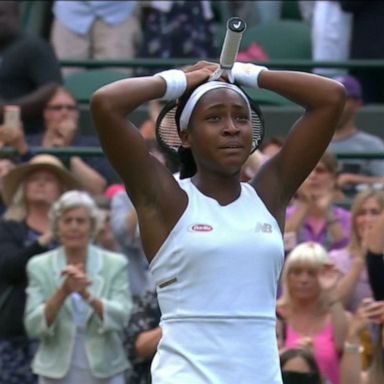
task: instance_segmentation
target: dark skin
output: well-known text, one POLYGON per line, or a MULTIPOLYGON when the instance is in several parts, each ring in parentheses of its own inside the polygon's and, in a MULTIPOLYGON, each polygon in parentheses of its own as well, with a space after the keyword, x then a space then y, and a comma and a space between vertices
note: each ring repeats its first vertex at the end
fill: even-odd
MULTIPOLYGON (((48 83, 41 86, 32 92, 17 99, 9 100, 5 100, 0 97, 0 117, 3 118, 4 106, 8 104, 19 105, 24 116, 33 115, 41 111, 50 97, 52 96, 59 84, 54 83, 48 83)), ((14 1, 0 1, 0 53, 20 34, 20 17, 18 4, 14 1)))
MULTIPOLYGON (((165 81, 160 77, 143 77, 128 79, 116 82, 99 89, 94 95, 91 102, 91 111, 103 150, 124 182, 129 195, 137 211, 144 250, 150 262, 187 207, 188 198, 167 168, 150 155, 144 141, 135 127, 126 118, 129 113, 148 100, 162 97, 166 89, 165 81)), ((337 82, 310 74, 285 71, 263 71, 259 78, 259 86, 278 93, 304 107, 306 111, 291 129, 280 152, 267 162, 250 182, 283 231, 286 207, 296 190, 318 162, 331 139, 345 101, 345 89, 337 82)), ((240 168, 249 155, 251 143, 251 123, 244 117, 246 110, 245 102, 235 92, 221 89, 211 91, 204 95, 196 105, 187 130, 181 133, 183 146, 190 147, 194 154, 198 171, 191 180, 202 193, 217 200, 220 205, 227 205, 237 199, 240 193, 240 168)), ((215 63, 200 62, 184 70, 187 77, 187 88, 192 89, 206 81, 219 65, 215 63)))

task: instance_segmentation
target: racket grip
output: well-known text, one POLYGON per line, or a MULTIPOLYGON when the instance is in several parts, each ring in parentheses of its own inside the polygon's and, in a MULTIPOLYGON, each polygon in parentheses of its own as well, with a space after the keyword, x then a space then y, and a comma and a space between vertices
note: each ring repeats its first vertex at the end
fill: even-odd
POLYGON ((239 49, 242 36, 246 28, 246 24, 245 21, 238 17, 231 17, 227 22, 227 27, 222 49, 220 57, 220 64, 221 68, 227 70, 231 69, 236 59, 239 49))

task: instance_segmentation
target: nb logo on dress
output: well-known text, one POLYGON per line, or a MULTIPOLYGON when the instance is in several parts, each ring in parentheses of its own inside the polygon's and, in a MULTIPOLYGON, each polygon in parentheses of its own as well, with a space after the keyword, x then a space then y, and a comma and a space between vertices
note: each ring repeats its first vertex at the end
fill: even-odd
POLYGON ((262 223, 258 222, 257 224, 256 222, 255 232, 258 233, 262 232, 263 233, 272 233, 272 225, 267 223, 262 223))

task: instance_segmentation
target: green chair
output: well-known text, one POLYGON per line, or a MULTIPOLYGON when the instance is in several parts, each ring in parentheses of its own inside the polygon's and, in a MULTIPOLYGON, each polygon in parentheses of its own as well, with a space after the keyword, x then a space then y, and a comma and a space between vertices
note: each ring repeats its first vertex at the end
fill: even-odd
POLYGON ((281 18, 284 19, 298 20, 302 20, 302 15, 301 13, 299 4, 297 0, 291 0, 287 1, 282 1, 281 18))
POLYGON ((70 91, 74 96, 78 103, 83 104, 88 104, 91 97, 94 92, 99 88, 109 83, 126 78, 128 74, 120 72, 111 70, 103 69, 96 69, 94 70, 87 70, 69 75, 64 79, 64 87, 70 91))
POLYGON ((257 43, 262 47, 270 59, 306 59, 310 60, 312 58, 311 45, 311 29, 309 25, 303 21, 291 20, 280 20, 274 22, 256 25, 247 29, 242 37, 241 48, 246 48, 252 43, 257 43))

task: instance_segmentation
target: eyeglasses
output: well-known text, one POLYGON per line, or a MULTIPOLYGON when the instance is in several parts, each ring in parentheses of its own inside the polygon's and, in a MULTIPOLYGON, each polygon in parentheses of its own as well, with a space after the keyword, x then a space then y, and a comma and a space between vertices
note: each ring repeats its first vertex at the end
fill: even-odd
POLYGON ((77 111, 77 109, 78 109, 76 105, 66 104, 57 104, 55 105, 48 105, 46 108, 46 109, 54 111, 60 111, 64 109, 68 111, 77 111))

